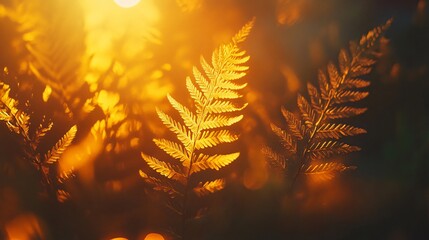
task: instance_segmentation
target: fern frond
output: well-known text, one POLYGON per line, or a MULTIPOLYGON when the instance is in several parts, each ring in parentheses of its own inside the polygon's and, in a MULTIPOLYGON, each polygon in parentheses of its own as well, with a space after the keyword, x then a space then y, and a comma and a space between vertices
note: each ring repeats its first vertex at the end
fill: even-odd
POLYGON ((29 137, 28 133, 29 129, 29 116, 24 112, 18 109, 17 106, 18 102, 14 99, 9 96, 10 90, 9 86, 4 84, 0 90, 1 97, 0 98, 0 121, 4 121, 9 129, 19 135, 23 136, 25 141, 29 141, 29 137))
POLYGON ((298 98, 297 102, 299 110, 300 110, 301 116, 304 121, 305 125, 310 129, 313 128, 314 122, 315 124, 315 119, 316 117, 315 112, 311 107, 309 103, 302 95, 298 94, 298 98))
POLYGON ((359 101, 367 97, 370 94, 367 92, 354 91, 346 90, 339 90, 334 99, 334 102, 337 104, 345 103, 350 102, 354 102, 359 101))
POLYGON ((52 164, 58 161, 64 152, 72 142, 75 137, 77 130, 76 124, 69 129, 69 130, 55 145, 51 150, 46 153, 44 159, 43 163, 46 164, 52 164))
POLYGON ((159 117, 165 126, 171 131, 176 134, 178 139, 185 147, 187 151, 190 151, 192 146, 192 141, 193 137, 191 132, 187 130, 185 126, 184 126, 180 123, 174 120, 168 115, 161 111, 157 109, 157 112, 159 117))
POLYGON ((59 183, 63 183, 67 180, 71 178, 75 177, 75 170, 76 169, 72 168, 61 172, 58 177, 57 180, 59 183))
POLYGON ((0 121, 4 121, 11 132, 19 135, 23 141, 22 147, 23 159, 28 160, 39 173, 41 183, 44 191, 42 195, 54 198, 61 202, 67 199, 70 195, 63 189, 61 187, 64 181, 74 173, 70 172, 64 172, 57 174, 52 174, 51 171, 56 169, 59 165, 54 165, 60 158, 63 153, 73 140, 76 134, 77 129, 76 126, 71 127, 68 131, 53 147, 43 158, 38 151, 40 142, 47 133, 52 129, 53 123, 51 122, 45 123, 45 116, 43 116, 42 121, 32 134, 29 134, 30 116, 18 108, 18 102, 9 96, 10 90, 9 86, 0 82, 0 121))
POLYGON ((314 107, 312 108, 319 112, 321 111, 320 107, 322 104, 322 100, 316 87, 310 83, 307 83, 308 94, 309 94, 311 102, 311 106, 314 107))
POLYGON ((269 147, 268 148, 267 146, 262 149, 262 153, 269 159, 268 163, 271 168, 276 169, 285 170, 286 166, 286 160, 283 154, 278 153, 269 147))
POLYGON ((311 164, 305 167, 304 167, 302 174, 306 175, 310 180, 320 182, 327 181, 332 179, 339 173, 348 170, 355 169, 355 167, 353 166, 345 166, 344 164, 335 162, 329 162, 327 163, 315 164, 311 164))
POLYGON ((179 144, 165 139, 153 139, 154 142, 159 148, 163 150, 172 157, 179 160, 184 166, 188 168, 190 164, 190 160, 185 149, 179 144))
POLYGON ((245 51, 240 50, 237 44, 245 40, 253 25, 253 20, 247 24, 233 37, 231 42, 223 45, 213 51, 210 64, 204 57, 200 57, 200 68, 196 67, 192 68, 193 78, 188 77, 185 82, 193 103, 194 108, 188 108, 169 95, 167 97, 173 108, 179 112, 180 119, 176 119, 157 109, 158 115, 164 125, 177 136, 178 143, 163 139, 154 139, 155 144, 169 156, 180 162, 181 168, 177 167, 168 160, 162 161, 142 153, 142 157, 150 168, 166 178, 174 181, 179 187, 164 184, 164 180, 157 177, 151 177, 141 172, 141 176, 149 183, 162 191, 167 192, 169 187, 183 195, 183 201, 180 205, 182 209, 176 209, 178 213, 183 213, 183 219, 182 224, 186 225, 186 220, 189 216, 189 195, 192 190, 198 196, 203 196, 223 188, 225 181, 220 179, 199 184, 195 186, 196 181, 190 181, 196 177, 200 177, 202 171, 211 170, 217 171, 233 162, 240 156, 240 152, 220 154, 212 154, 217 146, 234 142, 239 138, 231 131, 230 127, 242 120, 244 116, 238 113, 246 107, 247 103, 241 104, 235 101, 242 99, 242 95, 239 91, 248 85, 235 82, 244 77, 248 68, 245 64, 249 59, 245 51))
POLYGON ((326 141, 322 142, 318 142, 312 143, 308 149, 308 151, 313 159, 317 159, 321 160, 330 158, 331 156, 336 155, 345 154, 360 150, 360 148, 355 146, 351 146, 347 144, 335 141, 326 141))
POLYGON ((305 126, 303 126, 300 120, 296 118, 294 114, 290 112, 283 107, 281 107, 281 111, 286 121, 286 123, 290 132, 293 136, 299 140, 302 140, 305 133, 305 126))
POLYGON ((236 84, 232 82, 221 82, 220 84, 219 82, 219 87, 224 89, 235 90, 240 90, 244 89, 247 85, 247 83, 241 84, 236 84))
MULTIPOLYGON (((210 89, 209 88, 210 86, 208 81, 206 77, 199 71, 197 67, 194 66, 193 69, 193 75, 195 79, 195 81, 198 85, 202 92, 206 98, 209 97, 208 94, 210 89)), ((201 101, 195 100, 197 104, 198 103, 201 101)), ((192 83, 192 81, 188 76, 187 79, 189 79, 192 83)))
POLYGON ((208 116, 202 124, 201 122, 201 126, 200 129, 203 130, 207 130, 219 128, 227 127, 231 126, 236 123, 240 122, 243 118, 243 115, 240 115, 235 117, 231 117, 219 115, 217 116, 208 116))
POLYGON ((236 45, 245 41, 250 33, 254 25, 255 21, 254 17, 253 19, 244 25, 239 31, 232 39, 232 45, 236 45))
POLYGON ((282 143, 282 144, 287 152, 287 154, 296 154, 297 149, 296 142, 293 137, 293 136, 289 134, 285 131, 273 124, 271 124, 271 128, 274 133, 281 139, 282 143))
POLYGON ((172 97, 168 94, 167 97, 168 100, 173 107, 174 108, 178 111, 183 120, 183 121, 188 128, 191 132, 195 132, 197 129, 196 117, 195 116, 189 109, 178 102, 172 97))
POLYGON ((214 93, 213 96, 214 99, 225 99, 230 100, 237 99, 242 97, 243 96, 235 91, 227 89, 223 89, 219 91, 214 93))
POLYGON ((154 190, 164 192, 168 194, 172 197, 176 197, 180 195, 180 192, 176 191, 172 186, 167 184, 167 185, 161 180, 157 178, 149 176, 144 172, 141 170, 139 170, 139 174, 144 180, 144 181, 152 186, 154 190))
POLYGON ((53 125, 53 123, 48 123, 50 124, 46 127, 43 126, 43 124, 40 124, 36 131, 34 135, 34 145, 37 146, 38 146, 42 138, 52 129, 53 125))
POLYGON ((237 107, 232 103, 230 101, 226 101, 216 100, 210 104, 206 106, 206 111, 210 114, 218 114, 232 112, 237 112, 242 110, 248 105, 246 104, 245 104, 241 107, 237 107))
POLYGON ((198 150, 209 148, 216 146, 223 143, 231 143, 237 140, 238 136, 234 134, 230 133, 230 131, 226 130, 212 130, 210 131, 205 131, 200 134, 201 137, 195 141, 195 149, 198 150))
POLYGON ((321 97, 325 100, 327 100, 328 99, 329 91, 331 87, 329 83, 328 82, 326 74, 323 70, 319 70, 318 75, 318 80, 319 88, 321 92, 321 97))
POLYGON ((326 123, 320 126, 315 135, 315 138, 320 139, 327 139, 325 138, 338 139, 348 136, 352 136, 366 133, 365 129, 355 127, 345 124, 326 123))
POLYGON ((240 153, 236 152, 238 153, 233 153, 225 155, 206 155, 201 153, 197 158, 193 164, 191 170, 191 174, 195 173, 200 171, 209 169, 218 170, 228 165, 234 161, 239 157, 240 153))
POLYGON ((198 186, 193 189, 196 194, 200 197, 208 195, 217 191, 222 190, 225 186, 225 180, 223 179, 217 179, 217 180, 206 182, 203 184, 201 181, 198 185, 198 186))
POLYGON ((170 179, 176 180, 184 184, 186 183, 186 180, 183 174, 179 172, 178 168, 173 166, 174 165, 159 160, 153 157, 141 153, 142 158, 145 160, 149 167, 150 167, 161 175, 170 179))
POLYGON ((370 82, 362 79, 348 79, 346 80, 345 80, 342 86, 343 89, 351 89, 355 88, 356 89, 361 88, 365 88, 369 86, 370 86, 370 82))
MULTIPOLYGON (((323 165, 312 165, 314 160, 327 160, 334 156, 347 154, 356 151, 360 151, 359 147, 349 145, 336 140, 355 135, 366 133, 364 129, 337 122, 341 119, 358 115, 366 111, 366 108, 358 108, 346 105, 352 102, 357 102, 368 96, 368 92, 360 90, 369 86, 369 82, 361 77, 370 72, 375 62, 376 55, 374 54, 373 47, 383 33, 391 24, 391 19, 386 24, 374 29, 362 37, 359 43, 350 42, 349 51, 341 49, 338 55, 338 66, 332 62, 328 63, 326 69, 318 71, 318 88, 308 82, 307 86, 308 94, 310 101, 302 95, 298 94, 297 103, 300 114, 300 119, 296 118, 292 113, 283 108, 281 110, 289 130, 285 131, 272 124, 271 129, 281 140, 284 148, 285 156, 298 159, 299 169, 294 178, 293 183, 304 167, 308 166, 305 171, 309 173, 318 171, 326 173, 336 172, 347 167, 336 163, 327 163, 323 165), (335 118, 335 123, 329 122, 335 118)), ((270 150, 265 150, 268 157, 275 160, 274 164, 281 166, 282 159, 270 150)))
POLYGON ((339 73, 335 65, 332 62, 328 64, 327 68, 328 76, 329 74, 330 83, 333 88, 337 88, 341 82, 342 78, 339 73))
POLYGON ((338 119, 351 117, 362 114, 362 113, 366 112, 367 108, 356 108, 347 106, 344 106, 340 107, 336 107, 328 108, 325 113, 326 117, 329 119, 338 119))
POLYGON ((194 101, 194 102, 198 103, 200 103, 196 105, 197 109, 198 112, 202 110, 201 107, 202 106, 201 103, 204 103, 206 98, 204 95, 204 93, 199 90, 194 84, 191 79, 192 78, 187 77, 186 80, 186 86, 189 92, 191 97, 194 101))

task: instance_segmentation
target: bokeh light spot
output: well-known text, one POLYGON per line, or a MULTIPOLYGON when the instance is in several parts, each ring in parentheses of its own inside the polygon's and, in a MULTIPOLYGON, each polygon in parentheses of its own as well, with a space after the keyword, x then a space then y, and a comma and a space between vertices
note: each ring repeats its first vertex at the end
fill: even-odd
POLYGON ((123 8, 130 8, 135 6, 141 1, 139 0, 114 0, 115 3, 119 6, 123 8))
POLYGON ((157 233, 150 233, 143 239, 146 240, 165 240, 165 238, 161 235, 157 233))

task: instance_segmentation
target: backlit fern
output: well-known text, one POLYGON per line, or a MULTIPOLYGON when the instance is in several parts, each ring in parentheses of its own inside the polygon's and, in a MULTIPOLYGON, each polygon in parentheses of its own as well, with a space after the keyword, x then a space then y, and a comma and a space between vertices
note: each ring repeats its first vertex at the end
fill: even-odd
POLYGON ((243 42, 249 34, 254 22, 250 21, 232 39, 230 43, 222 45, 213 53, 210 65, 203 56, 200 60, 202 71, 198 67, 193 68, 194 82, 189 76, 186 80, 186 86, 195 106, 192 110, 177 101, 168 94, 167 98, 173 108, 177 110, 181 118, 180 122, 157 108, 158 116, 166 127, 177 136, 178 142, 165 139, 153 139, 154 143, 172 158, 164 161, 142 153, 142 157, 149 167, 159 174, 155 178, 140 170, 140 174, 154 189, 168 193, 171 198, 178 198, 180 202, 178 206, 169 205, 175 212, 182 216, 182 234, 186 233, 186 221, 194 215, 190 211, 190 197, 195 196, 204 196, 222 189, 226 182, 222 179, 218 179, 206 181, 195 181, 195 174, 211 169, 217 171, 233 162, 239 157, 240 153, 236 152, 227 154, 215 154, 207 150, 220 145, 235 142, 239 137, 230 131, 230 127, 242 119, 244 115, 237 115, 247 104, 238 107, 234 101, 242 97, 239 91, 246 87, 247 83, 241 84, 234 82, 245 76, 248 67, 244 65, 249 59, 245 52, 239 49, 238 44, 243 42))
POLYGON ((271 123, 272 131, 280 138, 285 154, 280 154, 268 147, 264 149, 272 167, 286 171, 290 165, 297 165, 297 169, 293 176, 293 184, 301 173, 315 180, 325 180, 333 178, 336 173, 353 168, 332 160, 337 156, 360 150, 358 146, 352 146, 339 140, 345 137, 366 133, 367 130, 339 122, 341 119, 359 115, 366 111, 366 108, 358 108, 350 104, 368 97, 368 92, 364 89, 371 84, 361 77, 370 73, 378 55, 374 50, 376 44, 384 32, 391 25, 391 19, 385 25, 375 28, 362 37, 359 42, 350 42, 349 51, 342 49, 339 54, 338 61, 338 66, 333 63, 329 63, 326 70, 320 70, 318 76, 319 88, 310 83, 306 84, 310 100, 298 94, 297 103, 300 117, 284 108, 280 109, 286 122, 287 131, 271 123))
POLYGON ((72 175, 72 172, 62 172, 57 175, 58 161, 64 152, 74 139, 77 130, 76 126, 72 126, 54 146, 44 154, 40 153, 39 145, 47 133, 51 130, 53 125, 51 122, 47 123, 45 119, 32 131, 30 131, 30 116, 23 111, 17 108, 18 102, 9 96, 10 89, 9 86, 0 82, 0 121, 5 123, 10 132, 17 135, 21 141, 22 145, 22 158, 34 167, 38 171, 43 190, 43 194, 50 198, 58 199, 58 201, 64 201, 69 195, 63 187, 64 181, 72 175))

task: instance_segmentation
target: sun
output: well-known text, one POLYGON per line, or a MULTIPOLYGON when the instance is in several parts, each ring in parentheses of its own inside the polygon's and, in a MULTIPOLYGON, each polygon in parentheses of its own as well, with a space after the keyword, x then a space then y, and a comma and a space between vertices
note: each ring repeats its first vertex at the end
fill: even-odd
POLYGON ((121 7, 126 8, 130 8, 135 6, 141 1, 139 0, 114 0, 115 3, 121 7))

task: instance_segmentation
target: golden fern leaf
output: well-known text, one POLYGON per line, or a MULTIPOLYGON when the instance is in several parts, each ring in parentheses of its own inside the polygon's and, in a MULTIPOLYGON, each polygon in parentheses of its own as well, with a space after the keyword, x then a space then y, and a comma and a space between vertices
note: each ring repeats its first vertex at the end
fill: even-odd
POLYGON ((186 86, 193 101, 194 109, 187 108, 168 94, 167 98, 170 104, 179 114, 181 120, 177 120, 173 117, 157 109, 158 116, 167 128, 176 135, 178 142, 162 139, 153 139, 154 143, 169 156, 173 158, 176 162, 162 161, 142 153, 142 157, 148 166, 174 183, 169 185, 163 184, 164 179, 149 176, 141 172, 141 176, 152 186, 164 192, 170 192, 159 185, 170 187, 183 195, 182 210, 174 211, 184 213, 184 219, 188 218, 189 198, 191 190, 198 196, 209 194, 223 188, 224 181, 220 179, 194 185, 195 181, 191 181, 196 174, 209 169, 216 171, 230 164, 238 158, 241 153, 219 154, 213 154, 211 149, 219 145, 235 142, 239 137, 228 128, 242 120, 243 116, 238 114, 247 104, 238 105, 236 101, 243 97, 239 92, 246 84, 237 84, 237 80, 244 77, 248 68, 245 64, 249 59, 245 51, 240 50, 237 44, 243 42, 249 34, 254 22, 253 20, 248 23, 233 37, 231 42, 221 46, 213 52, 210 64, 204 57, 200 58, 201 68, 193 67, 193 78, 186 78, 186 86), (206 149, 210 149, 210 153, 205 153, 206 149), (180 164, 181 167, 174 167, 180 164))
POLYGON ((238 136, 234 134, 233 134, 228 130, 212 130, 210 131, 205 131, 201 133, 200 134, 200 138, 195 140, 195 149, 198 150, 209 148, 216 146, 223 143, 231 143, 237 140, 238 136))
POLYGON ((223 155, 207 155, 200 153, 191 168, 190 174, 192 174, 200 171, 209 169, 218 170, 228 165, 234 161, 239 157, 240 153, 236 152, 238 153, 234 153, 223 155))
POLYGON ((22 111, 17 108, 17 101, 9 96, 10 90, 9 86, 3 83, 0 93, 1 94, 0 101, 0 121, 4 121, 9 129, 17 134, 22 135, 25 141, 29 140, 28 132, 29 130, 29 117, 26 113, 22 111))
POLYGON ((34 136, 34 150, 38 146, 42 138, 52 129, 53 125, 53 124, 51 121, 46 127, 42 124, 40 124, 38 128, 36 130, 34 136))
POLYGON ((217 179, 217 180, 206 182, 203 184, 201 181, 198 185, 198 186, 193 189, 197 196, 202 197, 223 189, 225 186, 225 180, 223 179, 217 179))
POLYGON ((157 109, 157 112, 159 117, 163 123, 165 125, 166 125, 169 130, 176 134, 178 139, 184 146, 189 153, 192 147, 192 141, 193 137, 191 132, 186 129, 182 124, 176 121, 172 118, 163 112, 157 109))
POLYGON ((198 126, 196 122, 196 118, 195 116, 189 109, 178 102, 172 97, 168 94, 167 97, 168 100, 173 107, 174 108, 178 111, 183 120, 183 121, 188 128, 191 132, 195 132, 197 130, 198 126))
POLYGON ((142 153, 141 155, 148 165, 150 167, 157 172, 163 176, 164 176, 170 179, 176 180, 184 184, 186 184, 186 180, 182 173, 180 173, 178 169, 171 164, 161 161, 153 157, 146 155, 142 153))
MULTIPOLYGON (((368 96, 368 92, 361 90, 369 86, 369 82, 361 78, 369 73, 376 61, 373 48, 383 33, 391 25, 391 19, 384 25, 376 28, 362 37, 359 43, 351 42, 348 51, 344 49, 340 50, 338 57, 338 66, 331 62, 327 65, 326 70, 319 70, 318 77, 319 90, 308 82, 307 87, 310 101, 298 93, 297 103, 300 114, 300 120, 291 113, 282 107, 282 113, 286 121, 288 132, 272 124, 272 130, 282 141, 286 156, 298 159, 299 169, 295 176, 293 182, 304 167, 308 166, 306 171, 310 172, 323 171, 331 173, 336 172, 344 166, 336 163, 321 165, 312 165, 313 160, 327 160, 336 155, 343 155, 361 149, 336 140, 349 136, 366 133, 364 129, 340 123, 331 123, 330 120, 355 116, 365 112, 367 108, 355 108, 344 104, 359 101, 368 96)), ((268 156, 272 159, 281 159, 271 151, 266 151, 268 156)))
POLYGON ((316 182, 320 182, 327 181, 332 179, 339 173, 348 170, 355 169, 355 167, 353 166, 345 166, 344 164, 335 162, 326 162, 328 163, 312 164, 304 167, 302 174, 306 175, 309 179, 311 181, 316 182))
POLYGON ((201 124, 200 129, 203 130, 207 130, 219 128, 227 127, 231 126, 236 123, 240 122, 243 118, 243 116, 241 115, 235 117, 231 117, 223 116, 219 115, 221 116, 208 116, 205 121, 201 124))
POLYGON ((232 103, 230 101, 226 101, 216 100, 207 105, 205 109, 206 109, 207 113, 212 114, 218 114, 232 112, 237 112, 242 110, 248 105, 246 104, 241 107, 237 107, 232 103))
POLYGON ((58 161, 64 152, 72 142, 76 135, 77 129, 76 125, 73 125, 67 132, 55 145, 51 150, 46 153, 44 159, 43 163, 46 164, 52 164, 58 161))
POLYGON ((154 143, 161 149, 162 149, 168 154, 172 157, 179 160, 183 165, 184 166, 188 168, 190 164, 190 160, 184 148, 179 144, 175 142, 164 139, 153 139, 154 143))

